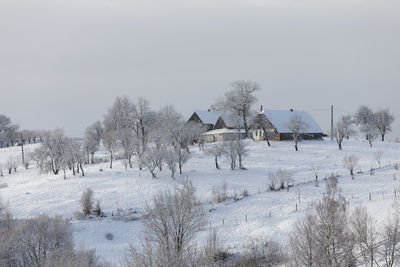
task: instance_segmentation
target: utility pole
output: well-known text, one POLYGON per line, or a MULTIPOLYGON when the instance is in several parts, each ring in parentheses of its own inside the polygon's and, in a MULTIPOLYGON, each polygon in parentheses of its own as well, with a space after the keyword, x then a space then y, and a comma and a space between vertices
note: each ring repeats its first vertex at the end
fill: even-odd
POLYGON ((333 126, 334 128, 333 124, 334 126, 333 119, 333 105, 331 105, 331 141, 333 141, 333 126))
POLYGON ((24 148, 24 143, 22 134, 21 132, 20 139, 20 143, 22 151, 22 163, 25 164, 24 154, 24 150, 23 146, 24 148))

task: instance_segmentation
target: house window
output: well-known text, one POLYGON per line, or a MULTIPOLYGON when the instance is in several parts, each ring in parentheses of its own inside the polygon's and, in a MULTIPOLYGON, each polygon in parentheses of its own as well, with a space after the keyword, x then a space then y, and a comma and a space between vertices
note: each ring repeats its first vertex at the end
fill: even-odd
POLYGON ((255 131, 255 135, 257 138, 258 134, 258 131, 255 131))

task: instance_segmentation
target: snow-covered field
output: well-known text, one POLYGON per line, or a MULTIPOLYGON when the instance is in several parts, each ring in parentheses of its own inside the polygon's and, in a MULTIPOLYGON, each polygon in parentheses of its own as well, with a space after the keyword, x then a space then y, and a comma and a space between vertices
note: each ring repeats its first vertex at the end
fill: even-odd
MULTIPOLYGON (((19 218, 31 217, 37 214, 62 215, 72 219, 76 245, 88 249, 94 248, 101 257, 116 264, 123 261, 126 249, 131 244, 139 246, 142 228, 140 220, 126 222, 109 217, 101 219, 83 220, 74 219, 73 213, 80 210, 79 200, 82 193, 86 188, 91 188, 106 213, 116 213, 120 209, 125 211, 130 209, 136 211, 138 217, 155 194, 161 190, 171 189, 180 179, 189 179, 194 183, 199 198, 204 204, 204 211, 209 222, 202 232, 198 233, 198 243, 204 242, 210 226, 217 228, 219 236, 231 251, 241 250, 246 241, 253 237, 272 238, 286 245, 287 236, 294 223, 303 216, 309 204, 319 200, 324 191, 324 181, 317 188, 314 184, 314 175, 311 167, 313 162, 321 166, 320 178, 322 179, 333 172, 339 174, 339 185, 341 192, 348 200, 351 208, 360 205, 365 206, 378 221, 383 220, 390 210, 391 205, 395 198, 394 189, 400 189, 400 172, 393 169, 393 163, 400 162, 400 144, 376 141, 371 149, 367 142, 358 140, 344 141, 342 151, 338 150, 336 143, 329 140, 304 142, 299 145, 299 151, 295 152, 292 142, 272 142, 269 148, 265 142, 254 142, 248 139, 249 152, 243 163, 248 170, 230 170, 228 163, 222 162, 222 170, 215 170, 214 159, 206 155, 196 147, 191 147, 192 157, 184 167, 184 176, 177 175, 177 181, 172 180, 168 170, 159 173, 157 179, 152 179, 149 173, 136 168, 125 171, 121 161, 116 161, 112 170, 108 168, 108 162, 86 166, 86 175, 82 178, 68 173, 68 179, 64 180, 62 175, 41 174, 33 164, 28 171, 20 167, 17 173, 0 177, 0 184, 7 183, 7 187, 0 189, 0 196, 8 202, 14 215, 19 218), (294 175, 295 185, 290 191, 268 192, 268 173, 279 169, 290 170, 294 175), (231 200, 218 204, 212 201, 212 187, 220 185, 225 181, 228 185, 228 191, 233 195, 247 189, 250 196, 236 202, 231 200), (342 160, 345 155, 354 155, 360 158, 356 171, 364 171, 351 179, 343 165, 342 160), (383 151, 382 169, 377 170, 373 176, 369 174, 369 169, 379 167, 373 156, 375 151, 383 151), (105 233, 112 233, 114 237, 112 241, 105 240, 105 233)), ((9 156, 20 156, 20 148, 0 149, 0 163, 6 161, 9 156)), ((32 150, 38 145, 27 145, 25 150, 32 150)), ((97 157, 106 158, 105 152, 98 152, 97 157)))

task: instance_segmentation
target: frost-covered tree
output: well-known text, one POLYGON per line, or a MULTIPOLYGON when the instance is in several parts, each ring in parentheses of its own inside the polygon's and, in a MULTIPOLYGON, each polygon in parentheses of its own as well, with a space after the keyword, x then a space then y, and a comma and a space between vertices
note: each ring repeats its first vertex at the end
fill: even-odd
POLYGON ((252 81, 238 80, 231 83, 232 89, 226 93, 225 93, 224 97, 218 98, 212 108, 216 110, 223 111, 229 111, 233 114, 237 114, 241 116, 243 120, 244 128, 246 132, 246 137, 248 134, 248 119, 251 113, 252 106, 256 103, 257 99, 254 93, 261 89, 258 83, 252 81))
POLYGON ((155 112, 151 110, 149 101, 142 97, 139 97, 136 101, 135 109, 136 127, 136 131, 138 136, 140 136, 142 149, 144 151, 146 148, 148 140, 148 136, 151 129, 155 126, 156 118, 156 112, 155 112))
POLYGON ((65 135, 63 129, 56 129, 48 134, 43 141, 42 147, 35 151, 37 153, 45 153, 40 157, 45 158, 50 162, 45 163, 44 166, 46 171, 51 171, 57 175, 62 166, 66 154, 68 143, 68 139, 65 135))
MULTIPOLYGON (((369 125, 373 125, 374 123, 375 117, 374 119, 374 114, 373 110, 369 107, 365 105, 361 105, 356 112, 354 116, 354 120, 356 124, 360 127, 360 132, 364 133, 366 133, 362 130, 369 127, 369 125)), ((367 140, 368 139, 366 135, 365 134, 367 140)))
POLYGON ((18 129, 18 125, 12 123, 10 118, 4 115, 0 115, 0 148, 4 146, 4 144, 14 143, 16 134, 15 134, 18 129))
POLYGON ((225 141, 222 143, 223 153, 224 155, 230 164, 231 170, 234 170, 236 167, 237 158, 238 156, 236 146, 234 142, 232 141, 225 141))
POLYGON ((286 126, 290 131, 291 131, 293 140, 295 145, 295 150, 298 151, 298 142, 301 141, 302 136, 307 130, 310 127, 308 123, 303 120, 300 116, 296 115, 292 116, 286 126))
POLYGON ((379 259, 381 240, 380 235, 373 219, 368 213, 366 209, 362 207, 357 207, 354 211, 350 219, 350 226, 351 230, 357 237, 357 241, 355 247, 356 252, 358 252, 357 262, 357 266, 375 266, 379 259))
POLYGON ((278 190, 286 188, 289 192, 289 188, 293 185, 293 174, 292 172, 287 170, 279 169, 279 170, 275 172, 271 172, 267 175, 270 181, 270 189, 273 190, 278 190))
POLYGON ((134 104, 128 97, 124 96, 122 97, 117 97, 111 108, 109 109, 104 117, 103 125, 106 130, 116 130, 116 131, 128 129, 135 131, 136 129, 136 109, 134 104))
POLYGON ((14 172, 18 171, 17 170, 18 164, 19 166, 19 161, 16 157, 10 156, 9 156, 6 163, 7 169, 9 174, 11 174, 14 169, 14 172))
POLYGON ((342 149, 342 143, 344 138, 347 138, 354 133, 352 126, 353 123, 350 115, 344 115, 336 122, 333 131, 333 135, 334 135, 337 142, 340 150, 342 149))
POLYGON ((133 265, 144 260, 149 263, 143 266, 189 266, 185 264, 182 265, 182 257, 186 250, 190 248, 191 242, 204 224, 204 219, 201 215, 201 207, 196 205, 195 191, 191 183, 186 183, 181 187, 176 187, 173 193, 169 192, 160 193, 154 197, 152 205, 147 207, 143 222, 145 229, 145 240, 147 241, 144 245, 142 252, 151 251, 150 255, 144 255, 136 250, 133 250, 131 255, 135 257, 132 260, 133 265), (155 264, 159 260, 161 265, 155 264))
POLYGON ((220 158, 224 153, 224 147, 221 142, 211 146, 206 149, 205 152, 208 155, 210 155, 214 157, 215 165, 216 169, 220 169, 220 167, 218 163, 218 158, 220 158))
MULTIPOLYGON (((91 159, 90 160, 92 164, 94 161, 94 155, 97 150, 98 152, 103 131, 103 127, 100 121, 98 121, 87 127, 85 131, 84 142, 85 148, 87 152, 91 155, 91 159)), ((88 163, 89 161, 89 156, 88 158, 88 163)))
POLYGON ((175 173, 176 173, 178 161, 177 155, 174 148, 171 147, 166 150, 164 160, 167 165, 168 168, 171 172, 171 178, 174 178, 175 173))
POLYGON ((114 130, 110 129, 106 129, 103 133, 102 138, 102 142, 104 146, 104 147, 108 152, 110 155, 110 169, 112 169, 113 165, 113 161, 114 155, 117 150, 119 145, 117 140, 118 136, 118 132, 114 130))
POLYGON ((248 153, 247 145, 244 141, 239 138, 236 138, 233 142, 236 153, 238 157, 239 167, 241 169, 245 169, 243 166, 243 159, 248 153))
POLYGON ((394 116, 390 113, 389 109, 381 109, 375 113, 375 122, 376 126, 379 131, 381 135, 382 141, 384 141, 384 138, 387 132, 391 131, 391 126, 394 120, 394 116))
POLYGON ((322 198, 308 213, 305 219, 298 222, 290 237, 290 253, 295 266, 308 266, 312 267, 323 266, 355 266, 354 248, 357 237, 348 227, 349 223, 347 202, 338 192, 336 178, 333 177, 328 180, 326 192, 322 198))
POLYGON ((360 129, 361 129, 361 132, 365 134, 367 140, 370 146, 371 148, 373 143, 376 140, 379 135, 379 133, 378 129, 374 123, 375 122, 371 122, 371 123, 363 125, 360 129))
POLYGON ((148 169, 154 179, 157 175, 156 170, 159 166, 160 164, 163 160, 165 156, 165 155, 164 151, 156 149, 155 147, 148 147, 143 154, 141 158, 141 164, 148 169))
POLYGON ((359 158, 355 156, 351 155, 349 156, 345 156, 343 159, 343 164, 345 168, 349 171, 351 176, 353 177, 354 173, 354 170, 357 165, 359 161, 359 158))

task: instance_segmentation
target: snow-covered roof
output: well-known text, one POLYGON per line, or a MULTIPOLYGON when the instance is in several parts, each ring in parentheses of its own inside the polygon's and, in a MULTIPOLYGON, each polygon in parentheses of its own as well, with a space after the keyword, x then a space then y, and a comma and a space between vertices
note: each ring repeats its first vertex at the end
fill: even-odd
POLYGON ((195 111, 195 112, 204 124, 210 124, 215 125, 215 124, 220 116, 221 116, 221 114, 220 112, 210 111, 195 111))
MULTIPOLYGON (((236 133, 237 135, 238 131, 239 130, 234 129, 230 129, 222 128, 224 129, 219 129, 208 131, 204 133, 203 134, 203 135, 207 135, 222 134, 232 134, 236 133)), ((240 130, 241 133, 245 133, 245 130, 243 129, 240 130)))
POLYGON ((227 126, 227 127, 232 128, 236 128, 238 123, 240 127, 243 127, 244 123, 243 124, 243 120, 240 116, 234 115, 230 112, 207 111, 195 111, 195 112, 199 117, 204 124, 210 124, 215 125, 219 117, 221 117, 227 126))
POLYGON ((264 113, 268 119, 279 133, 291 133, 291 132, 287 127, 287 125, 290 120, 294 115, 298 116, 310 126, 307 130, 308 133, 321 133, 323 132, 317 122, 313 119, 311 115, 304 111, 277 110, 265 110, 264 113))

